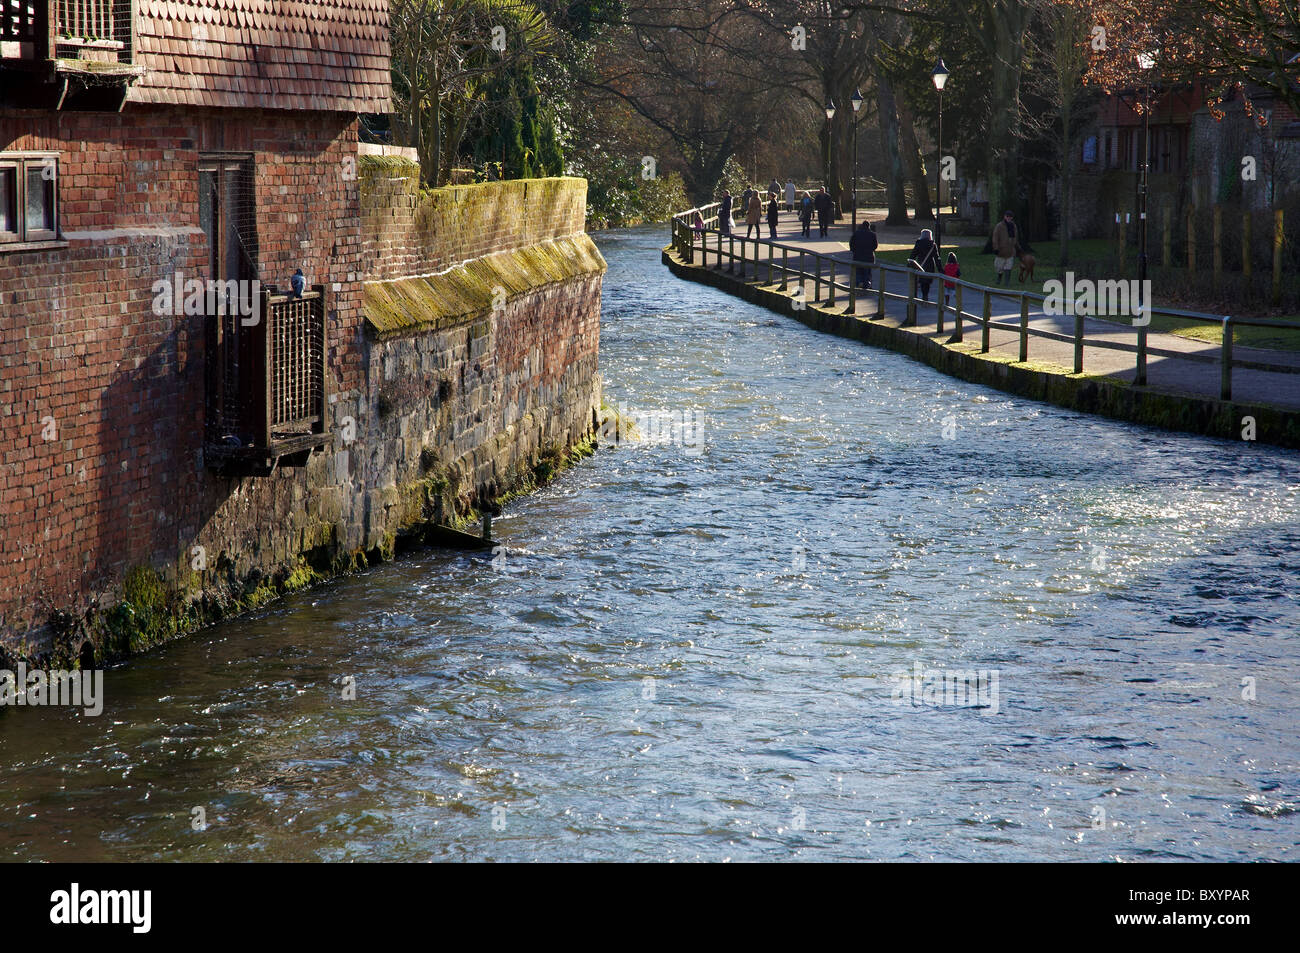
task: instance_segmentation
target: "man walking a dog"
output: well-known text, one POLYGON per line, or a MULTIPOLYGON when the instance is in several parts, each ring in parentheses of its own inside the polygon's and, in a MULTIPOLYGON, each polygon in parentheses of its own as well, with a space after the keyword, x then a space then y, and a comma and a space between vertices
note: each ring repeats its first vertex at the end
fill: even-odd
POLYGON ((1004 212, 1002 219, 994 229, 991 241, 994 255, 995 277, 995 284, 1002 284, 1004 276, 1008 285, 1010 284, 1010 275, 1019 249, 1018 230, 1013 218, 1013 213, 1009 210, 1004 212))

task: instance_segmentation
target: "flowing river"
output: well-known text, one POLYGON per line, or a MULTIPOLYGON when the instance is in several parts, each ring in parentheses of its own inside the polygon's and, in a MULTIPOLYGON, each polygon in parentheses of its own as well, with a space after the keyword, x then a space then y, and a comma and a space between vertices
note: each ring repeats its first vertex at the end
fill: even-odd
POLYGON ((282 600, 254 614, 181 640, 107 673, 104 714, 26 708, 0 712, 0 857, 48 860, 673 860, 1212 860, 1295 859, 1300 838, 1300 454, 1248 442, 1220 442, 1092 418, 955 381, 904 357, 817 333, 717 291, 673 279, 657 259, 665 228, 610 232, 597 239, 607 258, 601 359, 607 402, 642 420, 641 441, 601 450, 532 497, 513 502, 495 527, 506 549, 495 558, 429 550, 282 600), (936 674, 968 679, 966 692, 932 693, 936 674))

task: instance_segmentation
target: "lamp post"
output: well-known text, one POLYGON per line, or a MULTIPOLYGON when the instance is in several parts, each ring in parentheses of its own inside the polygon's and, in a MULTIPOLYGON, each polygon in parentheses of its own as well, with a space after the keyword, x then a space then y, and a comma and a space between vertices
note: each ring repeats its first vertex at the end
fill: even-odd
POLYGON ((831 171, 834 151, 833 132, 833 125, 832 121, 836 113, 836 106, 832 100, 828 100, 825 109, 827 121, 827 148, 825 168, 825 175, 827 191, 831 192, 830 185, 831 171))
POLYGON ((1138 195, 1139 203, 1139 248, 1138 271, 1139 288, 1145 288, 1143 283, 1147 277, 1148 258, 1147 249, 1148 199, 1148 174, 1150 155, 1150 120, 1152 92, 1150 75, 1156 61, 1152 54, 1144 52, 1137 56, 1137 62, 1145 77, 1145 103, 1143 113, 1143 135, 1140 176, 1138 195))
POLYGON ((863 98, 859 90, 855 89, 851 99, 853 111, 853 166, 851 174, 852 206, 852 229, 856 232, 857 224, 857 207, 856 174, 858 166, 858 144, 857 121, 858 113, 863 103, 863 98))
POLYGON ((932 72, 932 80, 938 94, 938 122, 936 187, 935 224, 935 241, 941 257, 942 242, 941 225, 942 191, 942 165, 943 161, 942 146, 942 94, 948 78, 949 72, 941 56, 932 72))
MULTIPOLYGON (((1149 307, 1150 302, 1145 300, 1148 259, 1147 252, 1148 190, 1147 178, 1150 155, 1149 123, 1151 108, 1151 72, 1155 65, 1155 58, 1152 54, 1145 52, 1138 55, 1137 62, 1146 77, 1141 174, 1139 188, 1139 231, 1138 294, 1143 297, 1143 307, 1149 307)), ((1138 341, 1138 360, 1134 383, 1140 387, 1147 384, 1146 354, 1147 340, 1147 328, 1145 324, 1137 327, 1138 341)))

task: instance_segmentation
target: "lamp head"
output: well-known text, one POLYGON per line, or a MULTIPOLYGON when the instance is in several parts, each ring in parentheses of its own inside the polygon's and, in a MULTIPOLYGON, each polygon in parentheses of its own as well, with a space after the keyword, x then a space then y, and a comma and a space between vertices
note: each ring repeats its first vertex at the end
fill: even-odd
POLYGON ((855 113, 860 109, 864 101, 860 90, 856 89, 855 90, 851 98, 852 107, 855 113))
POLYGON ((943 91, 948 78, 949 72, 941 56, 932 72, 932 80, 937 91, 943 91))
POLYGON ((825 110, 826 116, 828 120, 832 120, 836 111, 836 107, 833 101, 828 101, 825 110))

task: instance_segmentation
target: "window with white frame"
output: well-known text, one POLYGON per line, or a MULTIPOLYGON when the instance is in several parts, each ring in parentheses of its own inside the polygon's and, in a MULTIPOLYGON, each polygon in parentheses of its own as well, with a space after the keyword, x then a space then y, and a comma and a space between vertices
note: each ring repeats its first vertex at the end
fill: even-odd
POLYGON ((0 152, 0 250, 5 244, 51 242, 59 238, 58 208, 58 155, 54 153, 22 153, 0 152))

